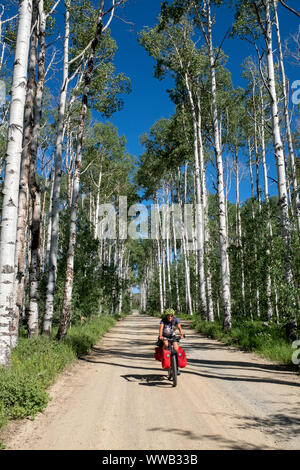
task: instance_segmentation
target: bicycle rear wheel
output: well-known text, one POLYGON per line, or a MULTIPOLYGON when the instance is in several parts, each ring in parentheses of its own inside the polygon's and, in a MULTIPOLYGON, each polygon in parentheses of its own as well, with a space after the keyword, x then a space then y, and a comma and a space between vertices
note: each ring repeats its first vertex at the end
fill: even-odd
POLYGON ((171 359, 171 365, 172 375, 173 383, 173 387, 176 387, 177 385, 177 359, 175 354, 174 354, 171 359))

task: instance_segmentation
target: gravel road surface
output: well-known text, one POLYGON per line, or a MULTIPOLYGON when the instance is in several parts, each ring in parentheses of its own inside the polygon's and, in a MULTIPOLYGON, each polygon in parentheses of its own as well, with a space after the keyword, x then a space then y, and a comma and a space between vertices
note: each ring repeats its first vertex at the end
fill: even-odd
POLYGON ((183 323, 186 337, 181 344, 187 352, 188 364, 181 374, 175 389, 167 379, 167 375, 153 355, 159 327, 159 319, 140 315, 135 313, 120 321, 105 335, 88 356, 82 358, 62 374, 49 391, 52 399, 45 411, 37 416, 35 420, 25 420, 20 423, 10 425, 5 431, 5 444, 7 449, 46 450, 70 449, 119 450, 179 450, 228 449, 300 449, 300 377, 252 354, 242 352, 200 335, 183 323))

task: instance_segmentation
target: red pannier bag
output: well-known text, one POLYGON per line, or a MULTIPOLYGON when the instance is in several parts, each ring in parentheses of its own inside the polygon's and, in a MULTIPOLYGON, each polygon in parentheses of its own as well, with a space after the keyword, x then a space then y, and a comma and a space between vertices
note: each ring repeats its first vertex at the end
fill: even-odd
POLYGON ((155 360, 160 361, 162 361, 162 357, 163 349, 160 347, 156 347, 155 350, 154 356, 155 360))
POLYGON ((186 354, 183 348, 179 347, 177 352, 178 362, 178 367, 180 368, 182 368, 186 367, 187 363, 187 359, 186 354))
POLYGON ((163 350, 162 353, 162 368, 165 369, 169 369, 171 365, 171 354, 169 350, 163 350))

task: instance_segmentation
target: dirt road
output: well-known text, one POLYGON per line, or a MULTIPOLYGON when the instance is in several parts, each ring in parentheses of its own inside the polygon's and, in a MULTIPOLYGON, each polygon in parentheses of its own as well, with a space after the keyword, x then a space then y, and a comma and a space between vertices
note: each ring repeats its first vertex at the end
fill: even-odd
POLYGON ((241 352, 199 335, 192 330, 185 328, 186 337, 182 344, 188 355, 188 366, 182 371, 175 389, 166 378, 166 373, 153 357, 154 345, 158 332, 158 319, 134 314, 119 322, 92 351, 90 355, 81 359, 71 369, 62 374, 50 391, 53 398, 46 410, 33 421, 27 420, 16 428, 5 441, 6 449, 90 449, 121 450, 142 449, 148 450, 255 449, 300 449, 300 378, 295 374, 281 370, 275 365, 253 355, 241 352))

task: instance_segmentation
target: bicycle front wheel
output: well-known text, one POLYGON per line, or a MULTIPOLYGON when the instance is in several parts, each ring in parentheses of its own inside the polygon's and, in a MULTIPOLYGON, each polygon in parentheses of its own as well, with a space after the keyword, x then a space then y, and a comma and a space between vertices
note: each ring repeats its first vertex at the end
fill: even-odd
POLYGON ((177 359, 175 354, 174 354, 171 359, 172 359, 171 366, 172 371, 173 387, 176 387, 177 385, 177 359))

